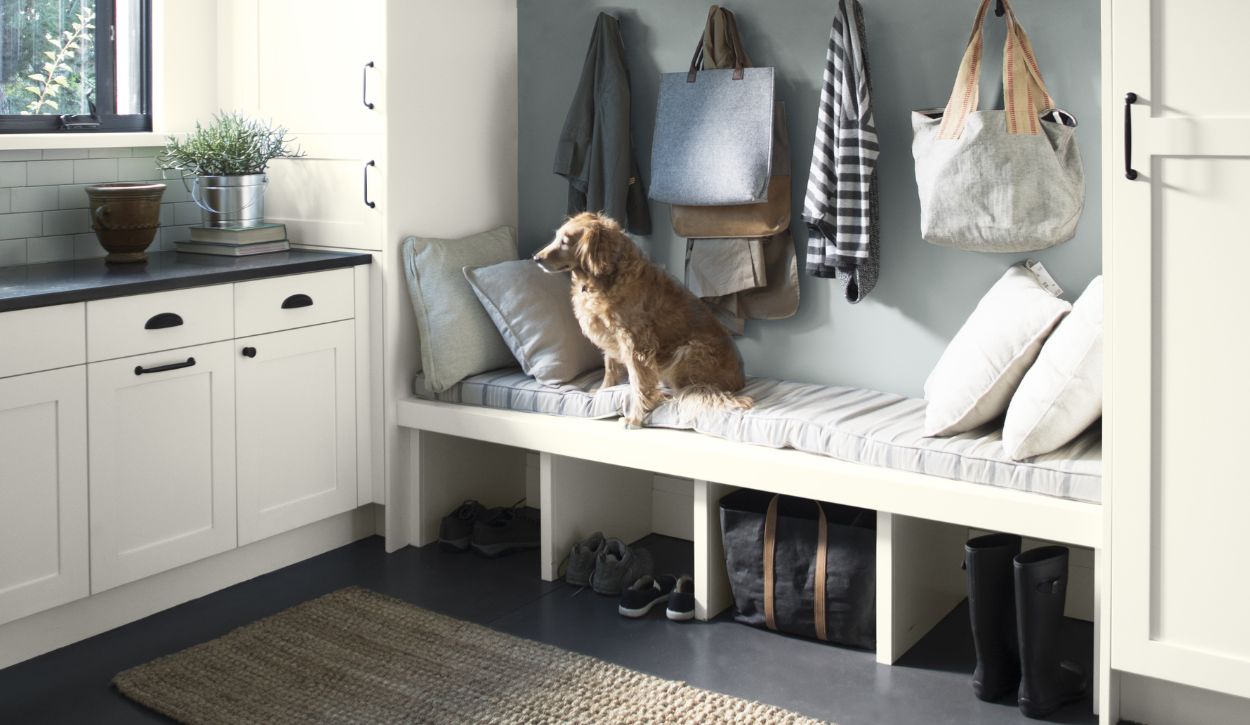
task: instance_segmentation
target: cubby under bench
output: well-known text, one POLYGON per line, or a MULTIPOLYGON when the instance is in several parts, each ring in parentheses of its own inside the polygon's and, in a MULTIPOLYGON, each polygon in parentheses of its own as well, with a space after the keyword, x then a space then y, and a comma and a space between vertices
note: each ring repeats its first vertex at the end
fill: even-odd
MULTIPOLYGON (((586 379, 581 400, 572 388, 556 399, 541 400, 549 391, 518 374, 496 373, 472 378, 447 395, 416 397, 398 402, 397 422, 408 434, 410 468, 387 495, 387 550, 435 542, 440 518, 465 499, 506 506, 525 496, 528 452, 537 452, 542 578, 553 581, 571 544, 601 530, 630 542, 653 532, 652 490, 654 474, 692 479, 696 618, 707 621, 732 605, 721 544, 718 503, 723 495, 737 488, 748 488, 877 510, 877 662, 891 665, 966 597, 961 562, 970 528, 1008 533, 1092 549, 1095 708, 1110 695, 1099 581, 1105 578, 1102 507, 1099 503, 829 457, 799 450, 752 445, 690 430, 652 427, 632 431, 609 415, 613 404, 586 379)), ((864 400, 863 411, 839 417, 851 426, 871 415, 900 417, 882 409, 919 402, 864 390, 883 399, 864 400)), ((1085 443, 1074 447, 1084 471, 1099 470, 1097 432, 1091 430, 1085 443)), ((770 416, 769 397, 757 395, 757 408, 746 415, 770 416)), ((965 447, 974 456, 986 446, 986 440, 970 440, 965 447)), ((893 458, 906 468, 921 468, 915 458, 893 458)), ((1100 485, 1084 489, 1084 497, 1100 496, 1100 485)), ((666 421, 663 409, 653 414, 652 423, 666 421)), ((794 401, 793 389, 777 399, 794 401)), ((789 424, 785 435, 802 435, 789 424)))

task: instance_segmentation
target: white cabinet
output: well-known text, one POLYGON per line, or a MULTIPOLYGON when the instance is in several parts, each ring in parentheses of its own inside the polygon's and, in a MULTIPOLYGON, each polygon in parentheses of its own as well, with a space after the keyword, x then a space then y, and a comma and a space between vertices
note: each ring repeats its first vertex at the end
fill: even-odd
POLYGON ((85 366, 78 366, 0 379, 0 624, 86 596, 89 592, 87 518, 87 427, 85 366))
POLYGON ((236 547, 234 342, 224 341, 211 344, 88 364, 90 505, 92 594, 236 547))
POLYGON ((1250 5, 1241 0, 1144 1, 1114 3, 1111 45, 1111 86, 1107 91, 1110 140, 1105 166, 1109 223, 1105 265, 1108 276, 1108 392, 1106 421, 1112 543, 1112 665, 1117 669, 1241 696, 1250 696, 1250 579, 1244 575, 1245 520, 1250 498, 1244 451, 1250 395, 1245 379, 1250 342, 1246 327, 1250 304, 1242 271, 1250 265, 1250 242, 1245 231, 1246 202, 1250 197, 1250 98, 1230 79, 1228 69, 1244 67, 1242 29, 1250 23, 1250 5), (1125 177, 1124 103, 1130 91, 1138 99, 1131 106, 1133 180, 1125 177))
POLYGON ((347 320, 236 340, 237 429, 239 541, 242 545, 355 508, 357 498, 355 329, 352 320, 347 320))

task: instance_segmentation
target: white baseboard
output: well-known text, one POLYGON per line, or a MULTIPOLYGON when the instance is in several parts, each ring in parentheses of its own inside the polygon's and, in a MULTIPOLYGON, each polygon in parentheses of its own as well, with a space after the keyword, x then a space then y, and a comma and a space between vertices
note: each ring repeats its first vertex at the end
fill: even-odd
POLYGON ((298 562, 377 533, 375 505, 369 505, 202 560, 11 622, 0 627, 0 668, 4 668, 252 578, 298 562))
POLYGON ((1200 723, 1204 725, 1243 725, 1250 721, 1250 700, 1226 694, 1132 674, 1120 673, 1120 717, 1127 720, 1155 725, 1183 725, 1200 723))

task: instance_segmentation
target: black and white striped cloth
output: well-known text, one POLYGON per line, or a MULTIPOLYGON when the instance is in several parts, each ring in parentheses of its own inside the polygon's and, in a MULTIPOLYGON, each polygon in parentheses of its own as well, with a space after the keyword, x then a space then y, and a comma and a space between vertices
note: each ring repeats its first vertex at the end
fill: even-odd
POLYGON ((847 298, 852 304, 863 299, 876 284, 879 264, 879 218, 876 168, 879 148, 871 100, 871 90, 862 6, 859 0, 838 0, 829 41, 813 154, 804 207, 803 218, 809 229, 807 272, 815 277, 842 277, 847 298))

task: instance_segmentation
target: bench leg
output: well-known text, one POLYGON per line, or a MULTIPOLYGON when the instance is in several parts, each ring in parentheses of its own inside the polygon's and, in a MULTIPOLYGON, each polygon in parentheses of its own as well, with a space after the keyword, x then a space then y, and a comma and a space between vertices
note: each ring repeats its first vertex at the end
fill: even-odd
POLYGON ((736 489, 730 486, 697 479, 693 481, 694 545, 694 577, 696 606, 695 615, 699 621, 708 621, 732 605, 732 596, 727 575, 719 515, 719 499, 736 489))
POLYGON ((967 527, 882 512, 877 513, 877 663, 893 664, 966 597, 966 589, 961 565, 967 527))
POLYGON ((644 471, 544 453, 540 453, 541 575, 546 582, 558 579, 560 566, 573 544, 598 531, 631 543, 651 533, 652 473, 644 471))

